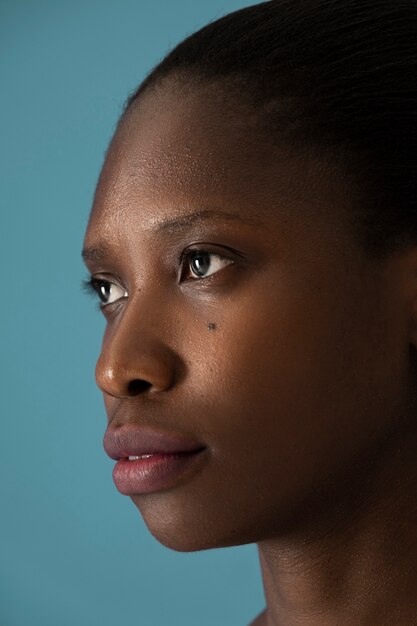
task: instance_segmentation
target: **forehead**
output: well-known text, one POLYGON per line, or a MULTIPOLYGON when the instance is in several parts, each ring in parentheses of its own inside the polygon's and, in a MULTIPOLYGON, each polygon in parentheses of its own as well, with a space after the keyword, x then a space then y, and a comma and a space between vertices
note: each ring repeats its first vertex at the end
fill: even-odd
POLYGON ((305 220, 312 216, 325 215, 340 224, 341 210, 345 200, 349 197, 329 173, 325 160, 309 154, 296 154, 288 148, 268 141, 257 130, 257 113, 242 101, 213 85, 194 89, 185 84, 151 90, 134 103, 120 123, 109 148, 97 187, 89 229, 98 227, 105 238, 107 228, 114 234, 115 228, 127 219, 135 220, 140 214, 141 226, 151 228, 158 221, 176 215, 212 206, 239 213, 243 217, 257 217, 270 221, 294 218, 297 214, 305 220))

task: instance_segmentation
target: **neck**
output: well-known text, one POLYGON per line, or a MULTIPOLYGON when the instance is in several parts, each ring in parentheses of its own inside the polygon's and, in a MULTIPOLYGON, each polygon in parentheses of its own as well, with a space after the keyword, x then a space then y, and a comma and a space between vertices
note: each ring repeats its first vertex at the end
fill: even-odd
POLYGON ((331 497, 332 506, 315 507, 311 506, 303 515, 309 524, 308 530, 300 525, 296 531, 262 541, 258 545, 267 606, 266 611, 256 623, 265 626, 346 626, 395 624, 399 626, 417 622, 417 569, 415 565, 417 556, 417 418, 413 415, 401 435, 393 436, 371 465, 346 478, 342 486, 331 497))

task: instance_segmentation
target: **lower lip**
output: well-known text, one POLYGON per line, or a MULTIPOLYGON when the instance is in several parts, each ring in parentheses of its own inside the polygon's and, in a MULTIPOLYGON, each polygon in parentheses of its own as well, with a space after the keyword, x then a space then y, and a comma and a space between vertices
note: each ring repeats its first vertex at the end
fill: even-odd
POLYGON ((119 460, 116 464, 113 471, 113 480, 119 492, 125 495, 147 494, 172 487, 178 481, 196 471, 203 460, 205 449, 192 452, 184 452, 173 454, 157 454, 131 461, 125 458, 119 460))

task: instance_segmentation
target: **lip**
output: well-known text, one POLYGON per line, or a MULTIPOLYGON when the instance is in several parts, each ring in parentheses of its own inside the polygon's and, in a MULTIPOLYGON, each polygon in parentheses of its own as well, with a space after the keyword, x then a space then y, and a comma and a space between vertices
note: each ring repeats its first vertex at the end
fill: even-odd
POLYGON ((188 439, 177 434, 156 430, 141 425, 125 424, 117 428, 107 429, 103 442, 106 453, 113 459, 117 461, 113 471, 113 479, 118 490, 125 495, 147 494, 174 486, 178 481, 195 473, 202 464, 207 456, 207 448, 197 441, 188 439), (132 460, 127 457, 147 457, 132 460))
POLYGON ((120 459, 116 464, 113 471, 113 480, 119 492, 129 496, 152 493, 158 491, 165 490, 174 486, 181 480, 195 473, 201 465, 206 455, 206 449, 202 449, 192 452, 185 452, 173 454, 157 454, 141 459, 131 461, 126 458, 120 459))
POLYGON ((184 437, 176 433, 172 433, 165 431, 160 431, 146 426, 133 424, 129 423, 115 428, 108 428, 104 436, 103 444, 105 450, 109 457, 117 461, 122 458, 126 458, 130 456, 140 456, 148 454, 172 454, 184 452, 192 452, 205 447, 202 443, 184 437))

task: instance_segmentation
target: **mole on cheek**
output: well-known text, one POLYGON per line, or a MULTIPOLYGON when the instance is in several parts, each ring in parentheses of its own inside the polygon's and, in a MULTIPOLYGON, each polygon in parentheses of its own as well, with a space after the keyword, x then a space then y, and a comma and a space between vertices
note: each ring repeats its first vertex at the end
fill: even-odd
POLYGON ((209 323, 208 325, 208 329, 210 330, 214 330, 216 327, 217 326, 213 323, 209 323))

